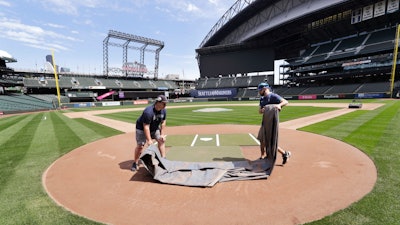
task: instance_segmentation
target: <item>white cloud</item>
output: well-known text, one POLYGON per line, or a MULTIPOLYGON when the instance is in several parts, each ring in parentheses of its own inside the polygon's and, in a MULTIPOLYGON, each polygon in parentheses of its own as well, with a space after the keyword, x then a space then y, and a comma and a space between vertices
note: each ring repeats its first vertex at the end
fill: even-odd
POLYGON ((149 1, 143 0, 131 0, 127 1, 105 0, 35 0, 42 4, 47 10, 55 12, 61 14, 65 14, 77 16, 80 15, 81 11, 85 9, 109 9, 115 11, 132 11, 135 9, 144 7, 149 1))
POLYGON ((64 14, 78 15, 78 11, 77 7, 74 3, 74 1, 64 0, 45 0, 43 1, 39 1, 43 6, 45 8, 48 10, 59 13, 64 14))
MULTIPOLYGON (((162 38, 167 47, 161 52, 160 71, 171 72, 176 70, 180 74, 184 69, 186 74, 198 74, 194 49, 183 51, 182 48, 194 48, 198 46, 199 33, 207 34, 209 28, 234 4, 235 0, 99 0, 29 0, 25 1, 5 0, 0 0, 0 42, 11 40, 17 42, 21 49, 13 49, 20 57, 26 54, 34 54, 35 51, 26 51, 26 47, 47 50, 52 49, 59 52, 63 51, 62 57, 70 57, 70 61, 76 60, 78 64, 82 62, 81 55, 71 57, 74 52, 85 48, 85 53, 95 57, 85 57, 84 62, 88 59, 95 60, 97 56, 100 60, 96 63, 101 64, 101 41, 107 36, 107 32, 110 27, 117 29, 126 29, 128 33, 136 32, 140 35, 156 34, 157 39, 162 38), (187 26, 180 22, 188 22, 187 26), (188 34, 193 35, 187 39, 188 34), (79 43, 84 40, 86 44, 79 43), (30 9, 28 13, 23 12, 30 9), (165 50, 169 52, 164 54, 165 50)), ((146 57, 146 64, 148 60, 152 57, 146 57)), ((120 61, 119 54, 117 58, 120 61)))
POLYGON ((197 6, 191 3, 188 3, 187 7, 186 5, 186 11, 189 12, 199 12, 200 10, 197 6))
POLYGON ((212 0, 206 1, 184 0, 177 0, 173 1, 167 0, 157 0, 157 5, 155 8, 165 13, 179 21, 186 21, 194 19, 200 19, 204 18, 209 19, 214 19, 222 16, 225 12, 233 3, 231 0, 212 0))
POLYGON ((48 24, 44 24, 50 27, 57 28, 65 28, 65 26, 63 25, 56 24, 50 23, 46 23, 48 24))
POLYGON ((17 20, 13 20, 5 18, 0 18, 0 37, 10 39, 16 41, 21 42, 29 46, 42 49, 45 48, 54 48, 60 50, 65 50, 69 49, 64 45, 54 44, 61 40, 65 40, 74 42, 78 42, 82 41, 73 37, 64 35, 51 31, 42 29, 41 27, 33 26, 24 24, 17 20))
POLYGON ((118 5, 118 2, 115 2, 107 0, 34 0, 37 2, 43 5, 43 7, 50 11, 52 11, 61 14, 66 14, 73 15, 77 16, 82 7, 85 8, 93 8, 91 9, 100 8, 112 8, 116 5, 118 5))
POLYGON ((6 1, 0 0, 0 6, 3 6, 10 7, 11 5, 12 4, 6 1))
POLYGON ((184 0, 156 0, 152 1, 140 0, 127 0, 125 1, 109 0, 34 0, 41 4, 42 4, 45 9, 60 14, 64 14, 76 16, 95 14, 102 13, 101 9, 111 10, 117 12, 133 12, 135 11, 143 13, 143 11, 154 9, 172 18, 177 21, 188 21, 205 18, 208 19, 214 19, 220 17, 233 4, 232 0, 210 0, 206 1, 184 0))

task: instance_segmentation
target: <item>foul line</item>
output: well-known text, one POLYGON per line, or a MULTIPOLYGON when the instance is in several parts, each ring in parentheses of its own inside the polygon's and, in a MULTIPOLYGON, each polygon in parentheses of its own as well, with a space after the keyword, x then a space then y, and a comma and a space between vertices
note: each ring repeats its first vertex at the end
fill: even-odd
POLYGON ((198 134, 196 134, 191 144, 191 146, 192 148, 197 140, 198 136, 198 134))
POLYGON ((260 145, 260 144, 259 140, 250 133, 248 133, 251 138, 259 145, 260 145))
POLYGON ((219 140, 219 136, 217 133, 216 135, 216 146, 220 146, 219 140))

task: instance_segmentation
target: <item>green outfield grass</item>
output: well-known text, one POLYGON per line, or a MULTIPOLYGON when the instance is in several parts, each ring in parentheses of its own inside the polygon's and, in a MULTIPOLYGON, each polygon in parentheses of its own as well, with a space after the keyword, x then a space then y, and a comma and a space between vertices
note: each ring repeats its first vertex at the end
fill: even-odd
MULTIPOLYGON (((206 108, 203 106, 195 106, 188 108, 168 108, 167 120, 168 126, 190 125, 213 124, 241 124, 256 125, 260 124, 260 116, 258 113, 258 105, 250 106, 226 106, 227 102, 221 102, 222 106, 210 106, 210 108, 220 108, 232 111, 212 112, 214 113, 206 112, 194 112, 197 110, 206 108)), ((281 111, 280 116, 280 120, 281 122, 325 112, 337 109, 338 108, 304 106, 292 107, 287 106, 286 109, 281 111), (294 108, 297 110, 285 110, 289 108, 294 108)), ((133 123, 135 123, 136 119, 141 115, 142 111, 130 111, 128 112, 124 112, 109 114, 104 114, 98 115, 108 118, 133 123)), ((169 104, 172 106, 177 104, 169 104)), ((237 105, 239 102, 235 102, 237 105)), ((180 106, 183 104, 178 104, 180 106)))
MULTIPOLYGON (((98 224, 70 213, 52 201, 46 193, 41 182, 41 177, 43 173, 57 158, 82 145, 104 138, 119 134, 119 131, 82 119, 70 119, 64 116, 62 112, 43 112, 0 118, 0 224, 98 224)), ((368 100, 368 102, 375 102, 384 103, 384 106, 373 111, 357 110, 351 113, 303 128, 302 130, 335 138, 355 146, 365 152, 374 162, 378 171, 378 179, 373 191, 359 201, 336 213, 312 224, 399 224, 400 218, 400 200, 399 196, 400 178, 400 147, 400 101, 386 100, 368 100)), ((223 108, 232 109, 232 111, 212 113, 192 112, 201 108, 192 103, 175 105, 189 105, 194 107, 188 108, 168 108, 168 126, 174 126, 196 124, 246 124, 255 125, 260 123, 260 116, 257 112, 257 106, 219 106, 223 108)), ((304 107, 288 107, 281 111, 281 122, 330 110, 330 108, 304 107)), ((133 123, 142 111, 133 111, 124 113, 104 114, 103 116, 133 123)), ((229 104, 229 102, 212 102, 214 108, 214 104, 229 104)), ((63 112, 94 109, 76 109, 63 112)), ((145 106, 134 106, 141 109, 145 106)), ((337 102, 351 101, 342 100, 337 102)), ((104 110, 112 108, 101 108, 104 110)), ((232 102, 236 104, 241 102, 232 102)), ((204 105, 207 103, 198 103, 204 105)))

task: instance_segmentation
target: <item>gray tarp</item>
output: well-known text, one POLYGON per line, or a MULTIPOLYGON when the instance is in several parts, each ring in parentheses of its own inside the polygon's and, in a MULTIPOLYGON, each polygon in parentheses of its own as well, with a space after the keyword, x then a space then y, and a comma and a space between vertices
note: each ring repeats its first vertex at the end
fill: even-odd
MULTIPOLYGON (((257 137, 260 141, 261 143, 265 143, 265 149, 267 156, 265 159, 266 160, 271 164, 274 165, 276 160, 276 156, 278 147, 279 127, 279 111, 275 106, 275 105, 270 104, 272 105, 266 105, 262 120, 263 120, 262 126, 261 126, 257 137)), ((273 169, 272 167, 271 170, 273 169)))
MULTIPOLYGON (((217 182, 221 182, 235 180, 247 180, 268 178, 272 171, 275 163, 276 155, 276 147, 277 129, 273 129, 273 132, 266 132, 264 137, 266 138, 267 143, 272 142, 272 144, 268 144, 267 147, 268 156, 265 160, 222 162, 189 162, 173 161, 162 158, 156 145, 153 145, 147 148, 141 155, 140 159, 147 170, 154 178, 162 183, 181 185, 187 186, 208 187, 214 186, 217 182)), ((270 124, 270 121, 264 117, 267 117, 272 120, 276 119, 277 112, 273 110, 268 110, 269 113, 264 113, 263 119, 265 124, 270 124), (270 113, 274 114, 271 116, 265 116, 270 113)), ((266 129, 272 128, 269 126, 262 126, 266 129)), ((275 123, 271 123, 274 126, 278 125, 275 123)))

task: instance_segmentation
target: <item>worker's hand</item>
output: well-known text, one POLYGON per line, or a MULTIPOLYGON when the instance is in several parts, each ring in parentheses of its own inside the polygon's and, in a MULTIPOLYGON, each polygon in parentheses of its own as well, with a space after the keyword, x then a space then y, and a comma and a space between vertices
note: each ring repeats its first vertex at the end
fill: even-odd
POLYGON ((166 139, 166 135, 161 135, 159 139, 157 140, 161 143, 165 143, 166 139))
POLYGON ((146 140, 147 147, 148 146, 149 146, 153 144, 153 140, 146 140))

